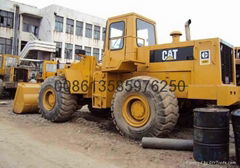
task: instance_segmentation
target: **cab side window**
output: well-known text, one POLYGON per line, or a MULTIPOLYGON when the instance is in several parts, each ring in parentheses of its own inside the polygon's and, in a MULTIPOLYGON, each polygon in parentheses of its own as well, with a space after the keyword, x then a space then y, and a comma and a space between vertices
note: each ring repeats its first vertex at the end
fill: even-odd
POLYGON ((111 24, 110 27, 110 31, 109 40, 110 44, 109 48, 112 50, 118 50, 123 48, 124 42, 124 28, 125 26, 123 21, 119 22, 116 22, 111 24))

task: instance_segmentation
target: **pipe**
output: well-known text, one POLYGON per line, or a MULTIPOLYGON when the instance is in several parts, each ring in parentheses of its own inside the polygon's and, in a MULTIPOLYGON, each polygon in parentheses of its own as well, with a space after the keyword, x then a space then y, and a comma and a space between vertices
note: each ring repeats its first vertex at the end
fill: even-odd
POLYGON ((185 24, 185 29, 186 41, 190 41, 191 39, 190 29, 191 19, 189 19, 185 24))
POLYGON ((35 62, 43 62, 43 60, 33 59, 20 58, 20 61, 24 61, 35 62))
POLYGON ((193 149, 193 140, 176 139, 162 138, 147 137, 143 137, 142 140, 142 147, 145 148, 161 149, 174 150, 181 150, 192 151, 193 149))
POLYGON ((15 9, 16 7, 15 11, 14 26, 14 33, 13 37, 12 50, 13 55, 18 55, 18 50, 16 49, 18 49, 17 45, 18 47, 19 32, 20 15, 20 10, 19 5, 15 5, 15 9))

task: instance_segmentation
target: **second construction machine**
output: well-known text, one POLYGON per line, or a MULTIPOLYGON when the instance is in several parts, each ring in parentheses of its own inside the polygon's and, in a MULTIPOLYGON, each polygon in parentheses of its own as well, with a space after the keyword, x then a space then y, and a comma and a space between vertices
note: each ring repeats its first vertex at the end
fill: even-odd
POLYGON ((8 54, 0 54, 0 98, 8 96, 14 95, 15 91, 17 87, 18 82, 27 82, 29 79, 29 72, 27 68, 19 66, 20 60, 19 56, 16 56, 8 54))

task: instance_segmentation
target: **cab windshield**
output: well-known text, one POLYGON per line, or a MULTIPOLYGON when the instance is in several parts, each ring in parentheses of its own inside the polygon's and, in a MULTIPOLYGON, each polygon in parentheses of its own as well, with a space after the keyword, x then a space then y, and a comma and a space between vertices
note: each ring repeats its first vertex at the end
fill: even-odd
POLYGON ((155 34, 155 30, 154 25, 144 21, 140 19, 138 19, 136 20, 137 34, 137 44, 139 47, 142 46, 146 46, 155 45, 156 43, 155 34))

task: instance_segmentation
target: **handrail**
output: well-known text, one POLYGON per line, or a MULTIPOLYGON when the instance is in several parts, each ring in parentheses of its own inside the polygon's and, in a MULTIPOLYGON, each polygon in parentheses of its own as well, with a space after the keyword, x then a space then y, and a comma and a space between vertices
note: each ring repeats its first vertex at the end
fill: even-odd
POLYGON ((123 38, 125 38, 129 37, 143 40, 143 46, 145 46, 145 39, 140 37, 132 36, 116 36, 118 37, 113 37, 109 39, 111 40, 123 38))

